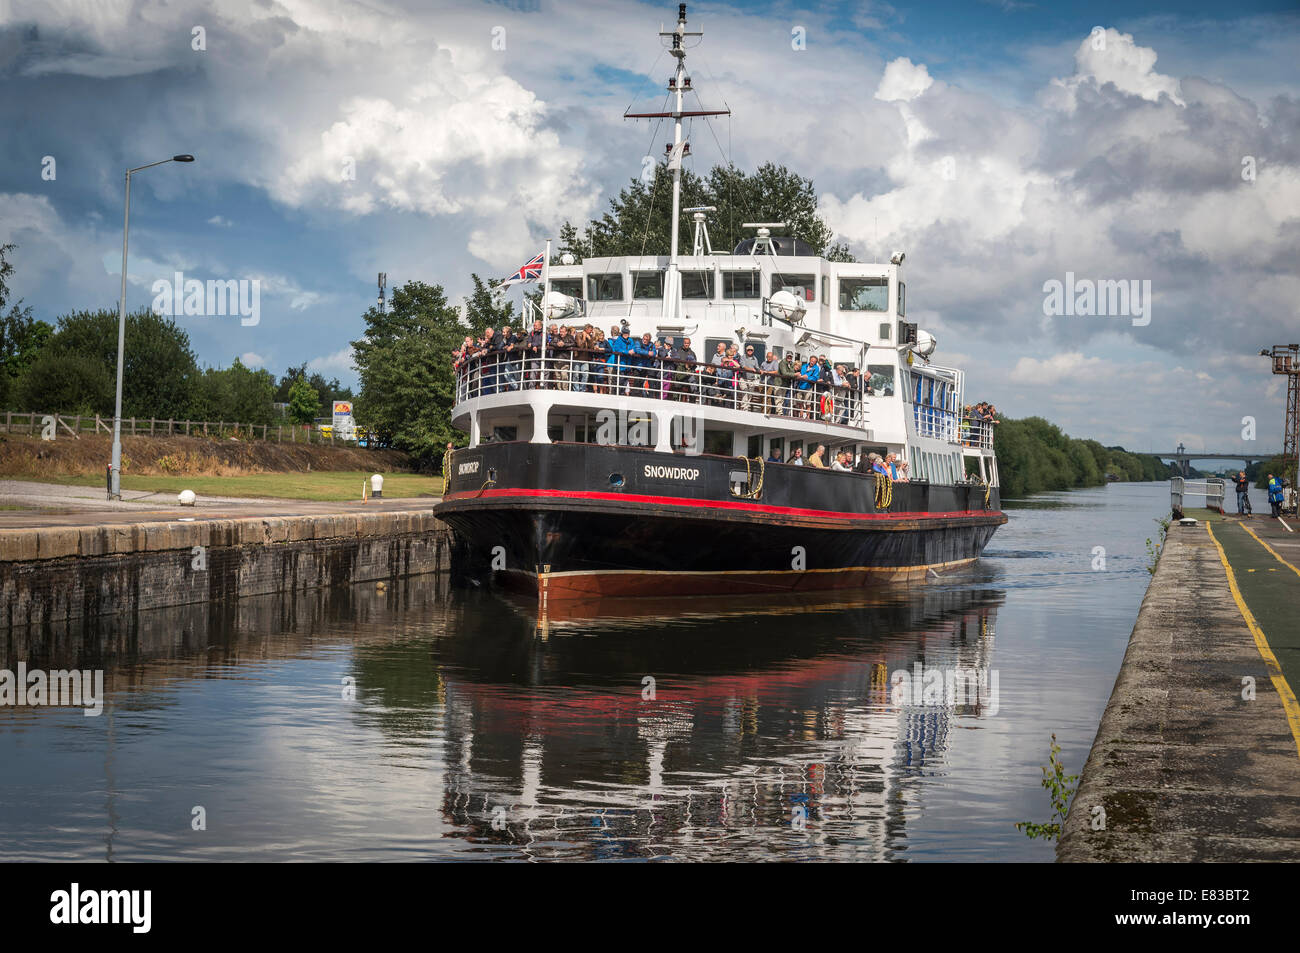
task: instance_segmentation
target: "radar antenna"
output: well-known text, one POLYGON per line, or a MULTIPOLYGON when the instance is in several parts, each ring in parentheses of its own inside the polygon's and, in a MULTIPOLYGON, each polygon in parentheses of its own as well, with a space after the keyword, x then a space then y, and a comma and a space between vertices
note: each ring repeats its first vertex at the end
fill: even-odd
POLYGON ((693 256, 712 255, 713 253, 706 220, 706 213, 718 211, 715 206, 699 206, 684 209, 683 212, 691 214, 694 224, 693 247, 693 256))
POLYGON ((771 237, 771 230, 785 228, 786 222, 771 222, 767 223, 742 223, 742 228, 754 228, 758 230, 750 254, 757 256, 760 252, 775 256, 776 250, 771 237))

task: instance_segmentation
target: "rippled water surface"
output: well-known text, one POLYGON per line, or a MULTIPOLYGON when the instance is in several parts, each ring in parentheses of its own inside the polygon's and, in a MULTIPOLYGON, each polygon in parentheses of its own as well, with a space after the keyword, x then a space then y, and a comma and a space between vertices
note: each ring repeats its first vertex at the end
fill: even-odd
POLYGON ((93 860, 744 859, 1051 861, 1052 847, 1015 831, 1016 820, 1046 821, 1051 810, 1039 782, 1053 731, 1072 772, 1083 766, 1148 581, 1146 543, 1169 504, 1167 484, 1119 484, 1014 502, 978 569, 917 586, 829 596, 653 599, 594 608, 586 618, 553 618, 539 629, 534 603, 488 591, 451 589, 444 578, 424 577, 377 591, 371 586, 153 613, 61 631, 0 633, 0 668, 104 668, 109 702, 100 718, 65 708, 0 708, 0 858, 93 860), (890 684, 904 670, 915 693, 890 684))

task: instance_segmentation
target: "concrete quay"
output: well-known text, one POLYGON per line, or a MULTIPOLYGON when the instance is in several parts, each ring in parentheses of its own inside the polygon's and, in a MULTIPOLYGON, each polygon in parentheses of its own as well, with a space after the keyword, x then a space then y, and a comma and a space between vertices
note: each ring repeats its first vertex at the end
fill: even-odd
POLYGON ((1272 518, 1234 519, 1201 510, 1187 513, 1201 521, 1192 526, 1172 525, 1061 834, 1056 853, 1061 862, 1292 861, 1300 857, 1300 710, 1292 687, 1300 683, 1300 535, 1272 518))
POLYGON ((248 596, 379 581, 446 570, 450 564, 450 531, 431 514, 433 499, 422 498, 365 503, 233 503, 197 511, 175 506, 156 510, 113 510, 66 513, 0 512, 0 629, 65 623, 87 617, 209 602, 226 602, 248 596))

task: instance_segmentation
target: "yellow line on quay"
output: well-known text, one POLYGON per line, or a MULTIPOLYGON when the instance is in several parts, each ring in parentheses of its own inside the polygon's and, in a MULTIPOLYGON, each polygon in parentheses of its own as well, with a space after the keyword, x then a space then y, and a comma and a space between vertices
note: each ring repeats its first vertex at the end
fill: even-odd
POLYGON ((1267 543, 1257 536, 1253 530, 1243 522, 1240 525, 1275 558, 1284 565, 1300 576, 1300 569, 1283 558, 1267 543))
POLYGON ((1232 595, 1255 641, 1257 647, 1269 670, 1270 678, 1279 694, 1285 709, 1292 734, 1297 746, 1297 753, 1300 757, 1300 704, 1282 672, 1281 667, 1262 630, 1246 604, 1238 586, 1233 571, 1222 546, 1214 535, 1210 522, 1205 522, 1205 526, 1223 564, 1232 595))

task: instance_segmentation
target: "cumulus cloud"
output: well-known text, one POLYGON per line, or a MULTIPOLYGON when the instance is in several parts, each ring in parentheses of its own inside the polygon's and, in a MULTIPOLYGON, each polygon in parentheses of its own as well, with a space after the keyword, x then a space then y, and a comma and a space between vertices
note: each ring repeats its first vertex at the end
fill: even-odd
MULTIPOLYGON (((582 221, 640 170, 652 127, 620 119, 629 100, 655 108, 663 94, 653 35, 665 14, 661 4, 460 5, 433 11, 415 0, 390 0, 381 6, 320 0, 97 0, 10 0, 9 28, 0 23, 1 124, 29 122, 32 102, 61 122, 47 129, 34 158, 9 139, 0 144, 0 169, 33 169, 44 152, 59 155, 60 189, 81 188, 81 206, 53 187, 5 184, 0 223, 19 237, 23 282, 117 295, 121 168, 183 149, 200 155, 194 171, 141 181, 161 202, 142 205, 138 246, 133 209, 132 286, 172 270, 264 280, 256 353, 298 364, 302 327, 311 321, 322 371, 350 377, 350 348, 377 272, 441 282, 457 301, 471 271, 500 274, 536 252, 563 220, 582 221), (178 236, 148 222, 149 210, 188 202, 194 222, 212 225, 178 236), (578 56, 557 56, 575 36, 600 37, 578 56), (207 27, 207 51, 192 50, 189 30, 198 22, 207 27), (508 48, 492 48, 497 24, 508 48), (649 73, 639 90, 626 77, 649 73)), ((883 5, 872 8, 866 34, 827 13, 801 11, 810 46, 793 53, 785 20, 758 9, 711 9, 701 19, 706 43, 691 55, 700 106, 730 105, 731 125, 691 129, 696 172, 729 157, 745 168, 775 160, 816 178, 830 224, 861 258, 906 251, 910 301, 948 347, 971 355, 973 381, 1014 389, 1028 405, 1068 410, 1070 397, 1051 377, 1075 368, 1122 391, 1128 374, 1169 386, 1239 388, 1248 371, 1211 362, 1230 338, 1288 339, 1300 294, 1294 253, 1300 236, 1300 107, 1292 86, 1270 100, 1212 76, 1174 75, 1170 53, 1147 28, 1079 35, 1025 53, 1023 76, 1058 77, 1012 93, 937 60, 880 56, 872 30, 907 25, 883 5), (1043 283, 1071 272, 1089 279, 1151 279, 1156 303, 1152 323, 1043 316, 1043 283), (1182 362, 1215 378, 1210 384, 1169 369, 1182 362)), ((209 340, 225 354, 235 351, 215 330, 209 340)))
POLYGON ((307 368, 310 372, 341 377, 345 378, 354 373, 353 362, 353 352, 350 345, 332 353, 314 358, 307 362, 307 368))
POLYGON ((914 64, 906 57, 893 60, 886 67, 874 95, 876 99, 887 101, 910 101, 928 90, 934 82, 925 64, 914 64))
POLYGON ((1045 359, 1038 359, 1026 356, 1018 359, 1010 374, 1010 379, 1015 383, 1041 385, 1056 385, 1079 379, 1084 372, 1097 370, 1103 362, 1098 357, 1087 357, 1079 351, 1057 353, 1045 359))
POLYGON ((1122 93, 1136 96, 1157 103, 1162 95, 1179 105, 1185 105, 1179 94, 1179 81, 1154 71, 1157 55, 1153 48, 1136 45, 1133 35, 1121 33, 1113 28, 1095 28, 1088 38, 1081 42, 1075 53, 1076 72, 1070 77, 1054 79, 1045 97, 1049 105, 1071 111, 1075 108, 1078 88, 1086 83, 1099 88, 1109 84, 1122 93))

